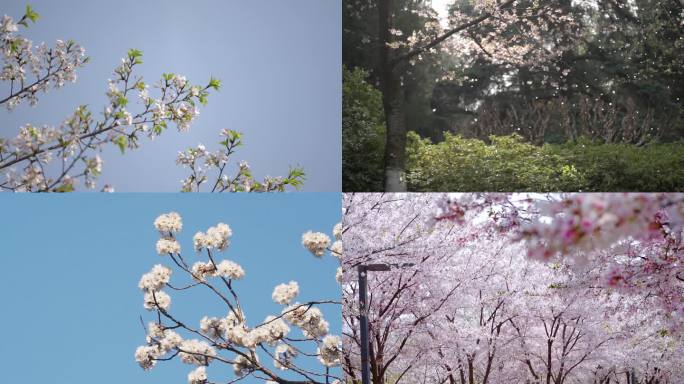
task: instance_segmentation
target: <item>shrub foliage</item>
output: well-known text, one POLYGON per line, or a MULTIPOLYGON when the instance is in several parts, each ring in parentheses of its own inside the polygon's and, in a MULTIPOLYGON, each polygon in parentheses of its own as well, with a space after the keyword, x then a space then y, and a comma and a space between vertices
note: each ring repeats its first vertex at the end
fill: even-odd
POLYGON ((684 191, 684 143, 649 144, 644 146, 625 144, 599 144, 584 140, 559 144, 532 145, 517 135, 503 136, 490 136, 490 144, 478 139, 469 139, 446 133, 444 141, 433 145, 428 139, 422 139, 416 134, 410 131, 408 150, 409 158, 406 177, 410 190, 419 191, 534 191, 538 192, 555 191, 684 191))

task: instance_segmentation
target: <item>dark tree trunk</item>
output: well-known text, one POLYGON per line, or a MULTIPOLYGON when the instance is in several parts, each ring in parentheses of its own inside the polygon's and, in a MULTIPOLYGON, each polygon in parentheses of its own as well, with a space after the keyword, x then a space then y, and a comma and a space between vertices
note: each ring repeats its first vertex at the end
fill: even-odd
POLYGON ((404 103, 403 90, 390 56, 390 49, 387 45, 390 41, 391 36, 389 30, 392 26, 392 20, 393 0, 378 0, 379 30, 379 46, 380 54, 379 67, 380 87, 383 97, 383 103, 386 126, 386 135, 384 181, 384 190, 390 192, 400 192, 406 190, 406 186, 401 177, 404 171, 405 164, 406 126, 404 111, 404 103))
POLYGON ((406 184, 402 176, 405 168, 406 126, 405 116, 403 106, 403 91, 399 86, 396 90, 385 97, 391 97, 390 101, 385 103, 385 110, 387 131, 387 138, 385 150, 385 170, 384 181, 385 191, 392 192, 401 192, 406 191, 406 184))

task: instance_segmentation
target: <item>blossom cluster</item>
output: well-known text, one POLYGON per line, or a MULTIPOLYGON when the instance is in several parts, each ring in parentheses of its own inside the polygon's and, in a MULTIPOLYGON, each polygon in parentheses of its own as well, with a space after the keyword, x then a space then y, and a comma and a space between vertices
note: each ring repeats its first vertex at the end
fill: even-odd
POLYGON ((336 366, 340 365, 340 363, 342 352, 342 344, 341 340, 339 336, 329 335, 324 337, 318 348, 319 361, 326 366, 336 366))
POLYGON ((272 295, 272 299, 277 303, 282 304, 289 304, 299 293, 299 288, 298 283, 294 281, 291 281, 287 284, 280 284, 275 287, 272 295))
POLYGON ((245 273, 242 267, 238 264, 230 260, 223 260, 217 264, 212 261, 205 262, 199 261, 193 264, 191 271, 194 279, 203 283, 208 277, 219 277, 237 280, 244 277, 245 273))
POLYGON ((680 199, 674 195, 636 193, 632 194, 575 194, 563 200, 545 204, 539 218, 521 227, 521 237, 528 241, 528 253, 531 258, 546 260, 559 254, 575 255, 579 252, 587 252, 597 248, 604 249, 624 238, 631 238, 645 240, 662 237, 664 230, 670 231, 672 225, 681 228, 681 224, 684 220, 681 203, 672 205, 672 209, 662 210, 663 204, 673 199, 680 199))
POLYGON ((183 340, 178 346, 180 360, 184 363, 202 366, 206 366, 212 359, 212 357, 216 356, 216 352, 214 348, 205 341, 194 339, 183 340))
POLYGON ((290 323, 300 328, 305 337, 311 339, 316 339, 325 336, 329 330, 329 323, 325 320, 321 311, 319 308, 304 304, 296 303, 283 309, 283 318, 290 323))
POLYGON ((183 341, 180 335, 174 331, 166 328, 156 323, 150 323, 148 329, 148 335, 147 337, 148 345, 141 346, 136 349, 135 356, 137 362, 143 369, 148 370, 153 367, 158 359, 167 353, 177 348, 183 341))
POLYGON ((243 355, 237 356, 233 365, 234 372, 236 376, 241 377, 245 376, 257 369, 257 365, 254 363, 258 363, 257 355, 253 355, 255 358, 248 358, 243 355))
MULTIPOLYGON (((523 65, 534 67, 552 62, 558 58, 558 54, 576 45, 578 38, 578 23, 572 15, 554 3, 542 4, 538 1, 524 2, 480 0, 466 6, 455 4, 449 7, 449 14, 445 17, 429 6, 405 8, 418 23, 411 25, 411 30, 402 30, 392 26, 384 33, 380 33, 380 38, 389 49, 394 60, 406 60, 412 67, 429 55, 436 63, 436 68, 444 72, 443 80, 455 80, 456 76, 447 70, 451 66, 442 58, 451 56, 456 53, 470 57, 481 57, 496 64, 523 65)), ((361 44, 370 44, 375 42, 373 36, 364 36, 361 40, 361 44)), ((358 0, 348 7, 363 8, 364 0, 358 0)), ((363 18, 361 12, 349 12, 359 18, 363 18)))
POLYGON ((210 250, 212 249, 216 249, 223 252, 230 244, 230 238, 232 235, 232 230, 227 224, 219 223, 215 227, 211 227, 205 232, 198 232, 193 236, 194 249, 198 252, 204 249, 210 250))
POLYGON ((182 219, 178 213, 174 212, 169 213, 161 215, 155 219, 154 224, 155 228, 162 234, 171 234, 180 232, 182 229, 182 219))
POLYGON ((169 281, 172 273, 171 269, 159 264, 156 264, 149 273, 144 274, 141 278, 139 284, 139 288, 147 292, 152 291, 158 291, 162 289, 169 281))
POLYGON ((323 256, 328 248, 331 244, 330 237, 324 233, 308 231, 302 235, 302 245, 310 251, 314 256, 319 257, 323 256))
POLYGON ((144 307, 149 310, 153 310, 157 308, 165 310, 170 306, 171 300, 170 296, 160 289, 164 288, 170 279, 172 272, 169 268, 158 264, 153 267, 151 271, 142 276, 139 282, 139 287, 144 293, 144 307))
POLYGON ((207 380, 206 369, 204 366, 199 366, 188 374, 188 383, 191 384, 202 384, 206 383, 207 380))

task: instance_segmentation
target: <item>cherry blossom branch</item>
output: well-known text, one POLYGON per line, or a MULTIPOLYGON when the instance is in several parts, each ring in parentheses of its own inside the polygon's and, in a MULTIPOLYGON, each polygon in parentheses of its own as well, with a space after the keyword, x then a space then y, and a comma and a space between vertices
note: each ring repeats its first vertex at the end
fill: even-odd
MULTIPOLYGON (((401 62, 406 61, 427 51, 435 47, 454 35, 462 31, 466 30, 483 22, 493 17, 495 13, 493 12, 488 12, 474 19, 450 29, 426 44, 422 46, 415 48, 408 52, 392 60, 390 65, 395 66, 401 62)), ((498 10, 503 10, 511 6, 517 0, 507 0, 498 6, 498 10)))
POLYGON ((59 128, 26 126, 21 128, 19 135, 11 141, 5 140, 0 141, 0 172, 4 171, 9 180, 0 187, 14 191, 58 191, 65 192, 74 190, 74 179, 83 178, 88 188, 95 187, 94 179, 101 173, 102 161, 97 154, 89 154, 100 150, 107 143, 115 144, 122 151, 138 147, 139 137, 145 135, 151 138, 160 134, 171 123, 175 123, 180 131, 187 130, 197 113, 196 103, 206 104, 209 89, 219 89, 220 81, 213 79, 204 87, 190 85, 184 77, 172 74, 164 74, 162 80, 155 85, 160 90, 161 96, 158 100, 149 96, 149 88, 140 77, 132 77, 134 67, 142 63, 142 52, 132 49, 119 67, 114 70, 115 80, 110 82, 107 94, 109 103, 104 110, 102 120, 97 123, 86 106, 80 106, 59 128), (55 156, 62 161, 62 170, 54 177, 48 177, 43 163, 49 163, 55 156), (144 108, 134 115, 127 110, 130 94, 136 90, 144 108), (79 163, 83 163, 82 170, 73 175, 69 175, 79 163), (24 164, 21 175, 11 167, 24 164))
MULTIPOLYGON (((279 315, 269 316, 255 327, 249 327, 241 306, 238 292, 233 288, 233 283, 243 278, 245 273, 240 265, 228 259, 218 260, 218 253, 229 248, 232 231, 228 225, 220 223, 204 232, 197 232, 193 238, 193 247, 200 255, 206 250, 207 261, 198 261, 191 266, 184 260, 176 235, 183 227, 179 214, 171 213, 159 216, 154 224, 161 236, 157 243, 157 254, 169 257, 175 266, 196 282, 177 286, 169 284, 172 270, 162 265, 157 265, 141 278, 139 285, 145 295, 144 306, 157 314, 156 322, 150 323, 147 335, 147 344, 136 349, 136 359, 143 369, 151 369, 157 361, 167 361, 178 357, 182 362, 198 366, 188 376, 189 384, 204 384, 208 382, 205 368, 214 362, 232 365, 236 377, 233 381, 249 376, 267 378, 278 383, 321 383, 339 379, 329 369, 340 364, 341 346, 340 337, 328 334, 329 326, 317 304, 341 304, 333 300, 317 300, 302 304, 290 304, 300 291, 297 282, 277 285, 271 298, 277 303, 285 306, 279 315), (190 326, 170 313, 171 297, 161 290, 166 287, 176 290, 188 290, 198 285, 207 286, 225 305, 229 315, 223 318, 203 316, 199 329, 190 326), (324 373, 301 368, 294 360, 299 355, 317 358, 324 368, 324 373), (276 368, 288 370, 302 380, 291 380, 266 367, 260 360, 257 351, 261 351, 271 358, 276 368), (288 337, 291 325, 298 328, 304 337, 295 339, 288 337), (317 347, 315 354, 306 352, 296 344, 317 347), (185 339, 173 329, 181 330, 197 338, 185 339), (227 358, 220 355, 221 351, 235 354, 235 358, 227 358), (210 283, 214 279, 220 280, 219 286, 210 283), (164 325, 163 321, 171 322, 171 326, 164 325)), ((301 242, 316 258, 328 251, 335 256, 341 253, 340 231, 337 225, 334 230, 337 241, 333 244, 329 237, 322 233, 306 232, 301 242)))
POLYGON ((227 175, 227 168, 230 158, 242 144, 242 133, 224 128, 220 134, 223 139, 220 143, 223 147, 214 153, 210 152, 201 144, 194 148, 190 148, 179 153, 176 160, 177 164, 190 170, 190 175, 182 181, 182 192, 200 192, 203 185, 207 183, 211 186, 210 192, 283 192, 290 187, 298 190, 302 185, 305 179, 304 170, 300 167, 291 167, 286 177, 266 177, 261 183, 255 179, 247 162, 243 161, 239 162, 237 171, 232 178, 227 175))

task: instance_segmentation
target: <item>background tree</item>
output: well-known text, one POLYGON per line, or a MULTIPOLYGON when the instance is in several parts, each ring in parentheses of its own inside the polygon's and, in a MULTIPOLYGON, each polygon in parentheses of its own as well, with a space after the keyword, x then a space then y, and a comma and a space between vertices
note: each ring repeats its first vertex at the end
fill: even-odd
MULTIPOLYGON (((541 219, 556 204, 569 212, 578 211, 560 196, 477 194, 454 195, 451 199, 434 194, 345 194, 344 201, 343 238, 347 245, 343 256, 344 322, 343 368, 352 382, 359 382, 360 370, 355 266, 365 263, 414 264, 410 267, 368 273, 371 372, 374 383, 608 383, 675 382, 681 374, 682 316, 667 311, 662 301, 673 301, 657 294, 665 285, 635 283, 640 289, 616 289, 609 276, 615 264, 626 263, 621 252, 607 245, 599 247, 603 258, 554 258, 541 262, 532 257, 537 243, 521 235, 525 230, 542 224, 556 227, 555 220, 541 219)), ((623 206, 622 212, 634 212, 631 197, 623 195, 608 195, 603 197, 623 206)), ((647 195, 656 207, 677 197, 672 195, 647 195)), ((651 258, 651 250, 634 249, 635 257, 651 258)), ((588 213, 597 206, 594 202, 586 204, 588 213)), ((559 223, 569 223, 566 216, 559 223)), ((564 238, 556 233, 553 238, 564 238)))
POLYGON ((682 139, 681 102, 682 5, 676 0, 612 1, 449 1, 446 14, 437 14, 430 1, 379 1, 358 0, 348 2, 344 17, 344 64, 370 69, 371 80, 382 92, 388 136, 385 148, 386 172, 400 189, 405 187, 400 181, 405 165, 405 132, 413 131, 436 142, 443 140, 442 133, 447 132, 488 141, 490 136, 518 134, 534 145, 549 143, 581 143, 585 138, 594 143, 625 143, 641 146, 654 141, 669 142, 682 139))
POLYGON ((405 160, 406 121, 405 116, 403 78, 408 68, 417 60, 437 50, 461 50, 487 46, 495 48, 496 60, 513 60, 517 61, 540 60, 540 51, 534 48, 554 41, 543 41, 539 27, 524 35, 510 33, 512 29, 530 29, 533 25, 532 20, 544 27, 553 24, 567 23, 568 19, 556 13, 557 7, 539 5, 534 3, 510 1, 500 3, 492 2, 475 2, 473 6, 464 3, 462 7, 452 7, 448 26, 443 28, 439 22, 436 13, 422 2, 398 2, 381 0, 376 3, 367 3, 365 9, 373 10, 377 17, 377 30, 372 39, 366 35, 367 41, 374 43, 379 59, 374 68, 382 91, 387 129, 387 144, 385 148, 385 186, 387 190, 402 189, 401 177, 405 160), (396 15, 414 13, 421 17, 419 28, 403 30, 404 26, 397 23, 402 19, 396 15))

